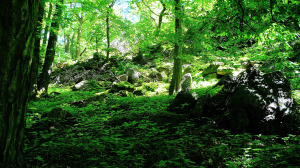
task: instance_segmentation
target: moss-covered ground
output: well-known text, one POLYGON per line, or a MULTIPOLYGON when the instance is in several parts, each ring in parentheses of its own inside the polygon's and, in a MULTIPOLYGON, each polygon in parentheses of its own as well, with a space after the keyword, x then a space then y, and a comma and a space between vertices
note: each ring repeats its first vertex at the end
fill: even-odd
MULTIPOLYGON (((26 142, 26 156, 28 167, 67 168, 148 168, 152 167, 163 168, 233 167, 296 167, 300 165, 300 139, 299 135, 289 135, 284 137, 260 135, 240 134, 235 135, 226 130, 216 129, 210 119, 202 118, 187 118, 186 116, 168 112, 167 108, 174 97, 163 94, 147 94, 150 96, 135 96, 121 97, 115 94, 108 94, 105 90, 89 91, 73 91, 67 86, 50 85, 49 93, 58 91, 59 95, 51 94, 46 98, 39 98, 34 101, 30 101, 28 109, 26 142), (51 110, 55 107, 60 107, 75 116, 72 124, 66 123, 36 131, 32 128, 37 125, 41 125, 48 119, 40 117, 51 110), (73 102, 83 101, 83 106, 74 106, 73 102)), ((204 94, 209 87, 196 89, 198 94, 204 94)), ((299 100, 299 92, 294 92, 295 98, 299 100)))

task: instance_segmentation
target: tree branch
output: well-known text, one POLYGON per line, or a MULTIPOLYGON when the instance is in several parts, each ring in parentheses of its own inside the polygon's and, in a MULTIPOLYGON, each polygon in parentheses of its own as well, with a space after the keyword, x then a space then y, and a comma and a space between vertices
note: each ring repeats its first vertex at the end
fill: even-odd
POLYGON ((144 1, 145 0, 142 0, 143 4, 152 12, 150 13, 156 14, 154 15, 159 16, 158 14, 157 14, 153 11, 151 9, 144 1))
POLYGON ((240 28, 241 32, 243 32, 243 28, 244 16, 244 10, 241 3, 243 1, 241 0, 238 1, 240 7, 242 11, 242 16, 240 20, 241 20, 240 24, 240 28))

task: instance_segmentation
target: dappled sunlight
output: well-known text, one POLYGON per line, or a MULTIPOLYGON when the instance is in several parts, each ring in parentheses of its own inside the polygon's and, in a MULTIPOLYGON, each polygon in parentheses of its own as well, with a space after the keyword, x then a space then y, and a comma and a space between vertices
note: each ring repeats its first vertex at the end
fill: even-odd
POLYGON ((0 167, 9 167, 90 168, 151 168, 256 167, 297 167, 300 163, 299 159, 300 127, 300 47, 299 34, 298 1, 208 0, 62 0, 53 1, 26 0, 1 4, 0 15, 4 22, 14 24, 0 24, 2 46, 0 93, 1 97, 0 114, 0 143, 1 147, 0 156, 0 167), (21 10, 22 15, 10 15, 21 10))

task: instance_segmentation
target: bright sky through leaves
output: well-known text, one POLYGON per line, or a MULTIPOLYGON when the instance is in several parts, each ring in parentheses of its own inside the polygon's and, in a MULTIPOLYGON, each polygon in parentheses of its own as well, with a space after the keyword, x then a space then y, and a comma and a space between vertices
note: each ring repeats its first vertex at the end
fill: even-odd
POLYGON ((136 15, 131 13, 132 10, 130 6, 130 0, 117 0, 113 8, 114 8, 114 9, 117 13, 121 14, 121 15, 123 18, 128 20, 132 22, 133 23, 135 23, 139 21, 139 17, 136 15))

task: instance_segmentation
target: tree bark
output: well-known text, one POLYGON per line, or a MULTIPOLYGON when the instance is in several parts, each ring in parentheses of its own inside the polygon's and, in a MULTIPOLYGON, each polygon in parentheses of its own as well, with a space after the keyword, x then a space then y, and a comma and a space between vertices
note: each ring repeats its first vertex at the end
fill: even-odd
POLYGON ((33 88, 31 89, 31 93, 30 98, 33 99, 36 97, 37 93, 37 84, 38 70, 40 59, 41 45, 40 45, 42 38, 41 39, 42 34, 41 33, 42 29, 42 25, 44 14, 45 1, 41 1, 39 8, 38 19, 38 23, 37 23, 35 39, 34 50, 34 57, 32 61, 32 77, 31 81, 33 82, 33 88))
POLYGON ((48 43, 47 48, 45 59, 41 74, 40 75, 38 82, 38 90, 40 90, 44 89, 45 93, 47 93, 50 80, 50 76, 52 68, 52 66, 55 54, 55 50, 57 39, 59 28, 59 23, 61 18, 62 12, 62 8, 63 0, 59 0, 61 1, 56 4, 56 12, 54 15, 53 21, 51 24, 51 28, 50 35, 48 43))
POLYGON ((70 42, 70 52, 72 59, 75 59, 76 54, 75 41, 75 33, 76 35, 75 31, 71 37, 70 42))
POLYGON ((47 45, 48 37, 47 39, 49 30, 51 24, 51 20, 52 10, 53 9, 52 4, 53 3, 49 2, 49 9, 45 23, 44 33, 42 46, 43 50, 42 49, 44 55, 45 53, 45 49, 47 45))
POLYGON ((161 28, 163 16, 166 14, 164 13, 166 10, 166 6, 164 2, 162 1, 164 0, 160 0, 161 3, 163 7, 162 11, 160 13, 158 22, 155 33, 155 37, 156 37, 159 35, 161 28))
POLYGON ((65 34, 65 38, 64 41, 65 45, 64 43, 65 49, 65 53, 69 53, 70 51, 70 34, 65 34))
POLYGON ((176 39, 174 51, 174 62, 173 73, 171 82, 169 90, 169 95, 171 95, 175 92, 178 92, 180 88, 180 84, 182 75, 182 62, 181 58, 182 52, 182 9, 181 0, 174 0, 175 2, 175 35, 176 39))
POLYGON ((0 146, 0 168, 21 168, 25 167, 24 154, 23 155, 24 145, 23 136, 24 138, 26 112, 25 111, 32 82, 31 80, 32 70, 32 61, 34 57, 33 53, 35 38, 35 33, 38 17, 38 12, 40 0, 16 0, 12 1, 0 1, 0 68, 0 146))
POLYGON ((107 10, 106 23, 106 27, 107 43, 107 54, 106 58, 107 56, 106 60, 108 63, 110 52, 110 32, 109 17, 110 11, 113 6, 115 2, 114 0, 109 6, 107 10))
POLYGON ((79 16, 78 14, 79 27, 78 25, 77 38, 76 53, 75 59, 78 59, 80 57, 81 49, 81 41, 82 31, 82 27, 84 20, 83 21, 83 16, 79 16))

